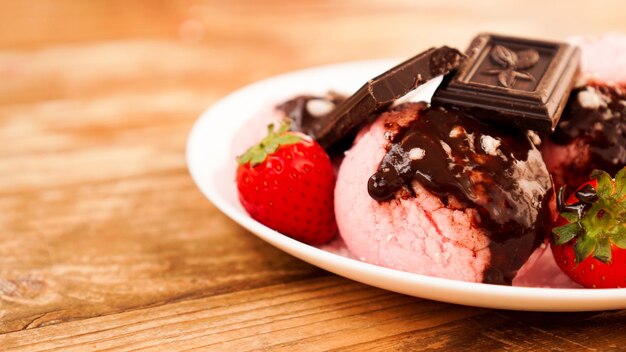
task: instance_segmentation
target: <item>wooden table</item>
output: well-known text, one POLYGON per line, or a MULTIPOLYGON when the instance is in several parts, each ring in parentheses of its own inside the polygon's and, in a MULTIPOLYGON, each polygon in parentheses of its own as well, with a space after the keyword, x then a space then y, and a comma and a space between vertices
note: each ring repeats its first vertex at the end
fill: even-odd
POLYGON ((560 38, 579 33, 593 34, 626 29, 626 5, 620 1, 573 2, 566 8, 539 0, 512 2, 505 6, 496 0, 473 4, 461 1, 234 1, 112 1, 27 0, 0 2, 0 334, 0 351, 156 350, 175 351, 192 349, 236 351, 257 350, 455 350, 474 349, 539 350, 623 350, 626 343, 626 311, 567 314, 549 314, 500 311, 459 306, 408 297, 359 284, 308 265, 264 243, 219 212, 197 190, 187 172, 184 155, 187 134, 200 112, 230 91, 256 80, 294 69, 346 60, 407 56, 437 43, 463 47, 478 30, 560 38))

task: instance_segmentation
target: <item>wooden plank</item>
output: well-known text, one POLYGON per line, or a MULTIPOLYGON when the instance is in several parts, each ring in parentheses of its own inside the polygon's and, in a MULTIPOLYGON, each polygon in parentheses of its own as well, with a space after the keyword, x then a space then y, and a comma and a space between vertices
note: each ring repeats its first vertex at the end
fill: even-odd
POLYGON ((494 311, 452 305, 408 297, 372 288, 333 276, 329 276, 179 302, 151 308, 138 310, 0 335, 0 344, 8 351, 80 351, 84 350, 123 351, 159 350, 166 351, 209 350, 213 351, 288 350, 370 350, 381 351, 404 350, 485 350, 502 349, 514 351, 531 351, 539 349, 562 351, 576 351, 619 350, 626 324, 626 311, 595 313, 552 314, 494 311))
POLYGON ((313 346, 320 350, 374 340, 411 331, 418 331, 444 325, 449 322, 484 313, 484 310, 456 306, 398 295, 332 276, 285 284, 182 302, 154 308, 134 311, 3 335, 0 341, 10 351, 38 351, 51 350, 78 351, 87 349, 104 350, 168 350, 209 349, 213 351, 244 351, 262 348, 296 350, 309 349, 313 346))

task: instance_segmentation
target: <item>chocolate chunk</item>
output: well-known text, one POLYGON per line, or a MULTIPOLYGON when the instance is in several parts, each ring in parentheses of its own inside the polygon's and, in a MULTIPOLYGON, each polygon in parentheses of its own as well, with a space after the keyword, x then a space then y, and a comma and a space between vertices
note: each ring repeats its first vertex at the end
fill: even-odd
POLYGON ((388 71, 370 80, 354 94, 341 103, 327 115, 314 119, 305 117, 295 129, 311 135, 325 148, 329 148, 346 136, 350 135, 357 128, 368 122, 377 113, 387 108, 397 99, 405 95, 419 86, 437 76, 447 74, 460 65, 464 57, 458 50, 443 46, 439 48, 432 48, 394 67, 388 71))
POLYGON ((501 123, 513 124, 523 128, 546 132, 551 132, 555 129, 573 86, 579 69, 580 57, 580 49, 564 43, 509 37, 490 34, 481 34, 474 39, 467 51, 469 57, 453 76, 445 80, 434 95, 433 101, 472 109, 475 117, 491 120, 501 123))
POLYGON ((347 98, 334 92, 329 92, 323 96, 303 95, 297 96, 277 106, 276 109, 283 112, 287 118, 291 121, 292 129, 297 130, 305 123, 315 129, 319 129, 318 125, 329 112, 335 109, 337 105, 347 98))

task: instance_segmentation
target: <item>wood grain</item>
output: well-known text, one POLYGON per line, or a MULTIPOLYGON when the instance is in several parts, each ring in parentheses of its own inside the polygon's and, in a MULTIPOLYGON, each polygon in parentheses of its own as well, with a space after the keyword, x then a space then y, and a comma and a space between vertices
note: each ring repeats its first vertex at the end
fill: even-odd
POLYGON ((245 84, 288 70, 347 60, 407 56, 436 43, 464 46, 474 33, 483 30, 556 38, 626 29, 623 17, 626 7, 621 1, 571 2, 569 6, 536 0, 508 2, 407 1, 122 1, 21 0, 0 3, 0 351, 164 350, 468 350, 619 350, 625 345, 626 311, 570 314, 546 314, 485 310, 411 298, 358 284, 317 269, 267 245, 228 219, 202 197, 186 171, 184 148, 189 129, 201 111, 229 92, 245 84))
POLYGON ((500 312, 415 299, 368 287, 336 277, 331 276, 275 285, 232 293, 182 301, 154 308, 141 309, 102 317, 71 322, 4 335, 0 340, 10 346, 20 346, 7 351, 46 351, 50 350, 79 351, 87 349, 136 351, 150 349, 183 351, 201 349, 216 351, 283 350, 304 350, 315 346, 316 350, 349 350, 478 349, 534 350, 541 348, 567 351, 578 350, 596 350, 590 346, 608 346, 622 338, 626 312, 597 313, 555 314, 500 312))

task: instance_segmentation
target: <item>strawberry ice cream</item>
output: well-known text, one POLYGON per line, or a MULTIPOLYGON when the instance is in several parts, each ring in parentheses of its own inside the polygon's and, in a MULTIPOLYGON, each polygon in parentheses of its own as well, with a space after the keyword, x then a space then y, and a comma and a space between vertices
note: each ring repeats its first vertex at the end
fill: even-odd
MULTIPOLYGON (((516 184, 511 187, 515 200, 525 199, 514 212, 524 215, 517 219, 510 219, 503 225, 489 228, 487 219, 479 220, 489 214, 480 210, 489 206, 481 198, 473 202, 458 197, 437 195, 416 180, 407 187, 396 192, 392 200, 382 202, 375 200, 368 192, 368 180, 376 172, 390 147, 390 134, 398 133, 393 129, 419 118, 427 108, 423 104, 405 104, 395 110, 385 113, 374 123, 361 131, 353 147, 347 152, 339 171, 335 194, 335 210, 341 236, 352 253, 363 261, 405 271, 473 282, 510 283, 515 274, 543 240, 550 217, 547 201, 551 195, 551 183, 539 152, 528 140, 519 142, 526 148, 526 160, 514 161, 505 172, 516 176, 516 184), (506 240, 493 234, 517 221, 530 228, 510 234, 506 240)), ((506 133, 490 135, 466 131, 458 126, 451 130, 446 141, 453 149, 448 151, 451 168, 460 154, 451 140, 460 138, 466 140, 457 147, 477 148, 476 153, 469 153, 480 163, 494 163, 496 158, 512 158, 510 141, 506 140, 506 133)), ((486 168, 484 174, 471 172, 459 176, 475 179, 474 186, 478 198, 488 196, 479 194, 482 187, 506 188, 510 178, 497 183, 486 168)), ((434 148, 422 150, 413 148, 407 155, 409 159, 426 159, 425 154, 434 153, 434 148)), ((510 206, 512 199, 502 204, 503 208, 510 206)), ((507 213, 507 209, 496 209, 496 212, 507 213)), ((463 161, 457 161, 457 166, 463 166, 463 161)), ((475 170, 482 170, 480 164, 475 170)))

